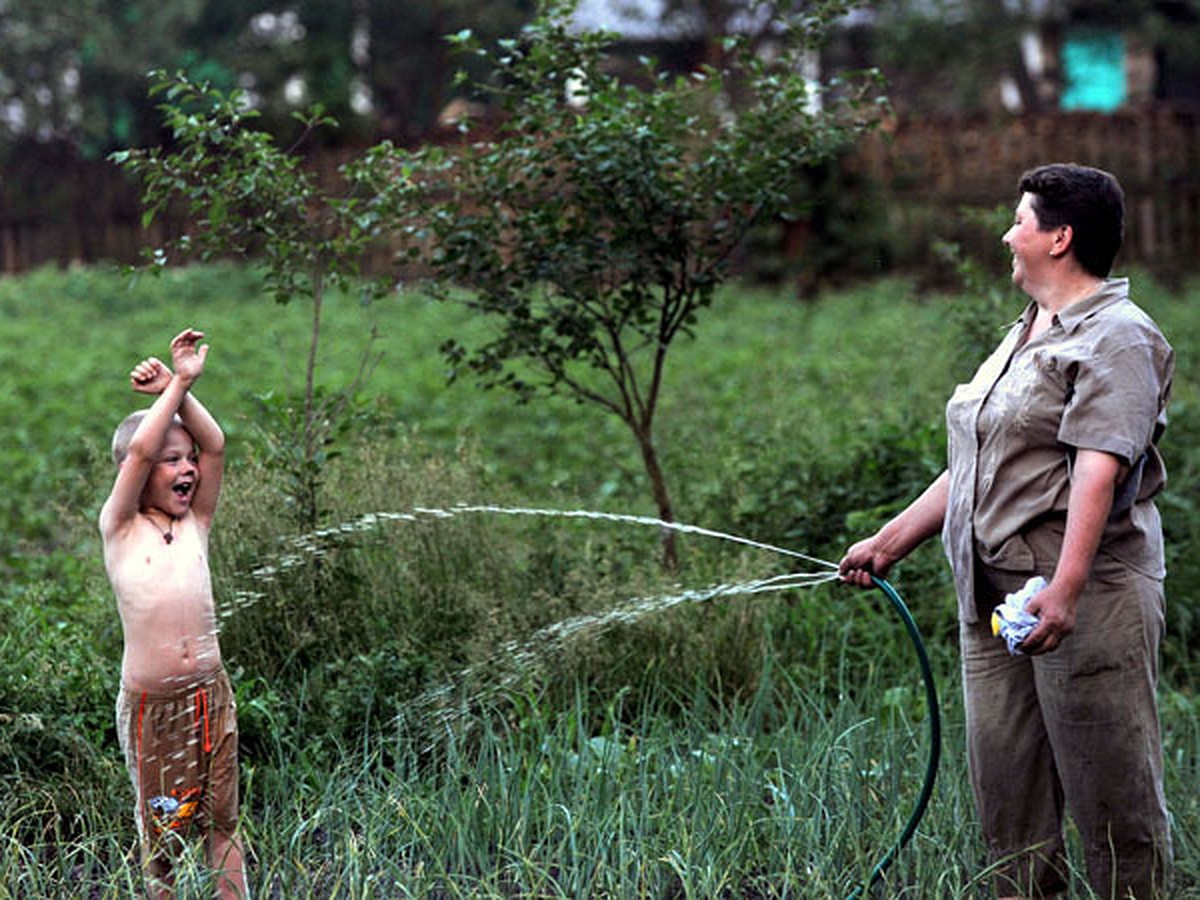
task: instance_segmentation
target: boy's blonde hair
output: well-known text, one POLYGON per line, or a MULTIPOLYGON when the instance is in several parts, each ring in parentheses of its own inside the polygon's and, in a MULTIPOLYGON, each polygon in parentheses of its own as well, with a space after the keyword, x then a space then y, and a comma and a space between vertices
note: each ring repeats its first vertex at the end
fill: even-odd
MULTIPOLYGON (((144 409, 133 412, 129 415, 119 424, 114 432, 111 451, 114 464, 119 467, 126 458, 131 440, 139 425, 149 410, 144 409)), ((186 429, 180 417, 176 414, 172 419, 172 425, 186 429)))

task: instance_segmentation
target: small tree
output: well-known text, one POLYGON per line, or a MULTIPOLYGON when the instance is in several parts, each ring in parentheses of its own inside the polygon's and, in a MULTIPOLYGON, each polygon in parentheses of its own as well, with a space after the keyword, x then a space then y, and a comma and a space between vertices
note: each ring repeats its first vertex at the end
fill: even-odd
MULTIPOLYGON (((451 339, 442 348, 455 368, 473 372, 484 387, 509 387, 525 402, 540 392, 561 393, 616 414, 636 439, 660 519, 672 523, 675 512, 653 432, 670 348, 679 334, 690 334, 753 226, 788 209, 790 189, 803 169, 841 149, 874 120, 873 79, 818 88, 804 79, 802 62, 846 4, 812 3, 804 14, 776 14, 772 55, 750 53, 741 37, 726 38, 722 64, 683 78, 662 75, 649 60, 641 60, 631 78, 620 77, 607 51, 615 36, 575 32, 568 23, 575 2, 545 0, 538 20, 520 37, 487 52, 465 31, 452 39, 461 49, 490 59, 495 77, 474 87, 498 101, 503 117, 494 136, 467 143, 452 152, 427 148, 409 154, 383 144, 353 168, 352 176, 372 185, 381 221, 389 220, 443 285, 466 289, 465 303, 497 324, 497 336, 470 349, 451 339)), ((677 563, 673 532, 664 533, 664 563, 677 563)))
MULTIPOLYGON (((316 383, 324 299, 329 288, 356 286, 374 297, 389 289, 386 281, 362 281, 362 264, 372 249, 372 237, 359 215, 360 201, 348 190, 342 197, 322 190, 294 153, 277 147, 270 134, 250 127, 257 116, 241 91, 224 92, 181 74, 152 73, 152 95, 164 97, 161 108, 173 141, 169 147, 120 151, 111 158, 144 181, 144 225, 148 225, 175 204, 180 204, 187 230, 151 252, 155 272, 172 262, 219 257, 260 259, 269 289, 280 304, 306 297, 312 304, 311 330, 300 409, 294 409, 286 399, 270 409, 280 417, 266 432, 269 463, 284 472, 300 528, 312 529, 320 518, 319 495, 323 469, 337 436, 349 426, 350 403, 373 363, 368 340, 356 379, 339 390, 327 391, 316 383)), ((299 116, 307 131, 332 122, 317 108, 299 116)), ((270 393, 262 398, 268 405, 275 397, 270 393)))

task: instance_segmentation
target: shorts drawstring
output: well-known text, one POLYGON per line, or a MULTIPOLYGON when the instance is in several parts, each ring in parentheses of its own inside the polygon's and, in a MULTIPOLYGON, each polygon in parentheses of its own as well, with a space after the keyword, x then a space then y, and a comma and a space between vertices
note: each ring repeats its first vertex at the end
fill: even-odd
POLYGON ((142 744, 143 726, 143 722, 147 696, 146 692, 143 691, 140 697, 137 722, 136 743, 136 756, 137 776, 140 784, 143 758, 142 744))
POLYGON ((196 690, 194 701, 195 707, 195 720, 197 724, 203 723, 203 748, 205 753, 211 753, 212 749, 209 726, 209 701, 207 688, 200 688, 196 690))

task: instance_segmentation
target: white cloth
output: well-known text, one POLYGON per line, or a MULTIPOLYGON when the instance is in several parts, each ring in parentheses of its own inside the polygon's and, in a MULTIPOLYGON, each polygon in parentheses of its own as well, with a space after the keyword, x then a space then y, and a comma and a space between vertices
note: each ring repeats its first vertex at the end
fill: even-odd
POLYGON ((993 634, 1005 639, 1010 655, 1021 655, 1024 651, 1018 648, 1038 623, 1038 618, 1025 610, 1025 606, 1032 597, 1046 585, 1045 579, 1039 575, 1029 579, 1021 590, 1006 595, 1004 602, 996 606, 991 619, 993 634))

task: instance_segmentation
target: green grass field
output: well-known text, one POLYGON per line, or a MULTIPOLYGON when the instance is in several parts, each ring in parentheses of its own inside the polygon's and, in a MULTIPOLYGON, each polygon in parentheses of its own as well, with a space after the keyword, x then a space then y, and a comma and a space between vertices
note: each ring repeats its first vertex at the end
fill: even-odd
MULTIPOLYGON (((898 618, 877 595, 831 586, 685 602, 684 592, 799 571, 806 564, 771 550, 684 534, 682 570, 668 577, 657 569, 657 529, 616 521, 482 514, 362 521, 362 515, 471 504, 646 515, 653 509, 633 441, 614 418, 564 400, 518 406, 506 395, 447 382, 438 343, 481 327, 459 309, 403 292, 365 308, 352 295, 332 298, 319 374, 331 391, 351 379, 372 326, 382 357, 362 395, 359 424, 323 470, 323 534, 298 543, 285 480, 270 460, 279 406, 300 390, 310 311, 269 301, 252 271, 211 266, 135 280, 113 272, 46 270, 0 281, 0 409, 6 429, 0 452, 0 897, 130 897, 138 881, 127 783, 110 720, 121 656, 119 625, 100 563, 94 519, 112 478, 106 450, 113 425, 140 400, 126 386, 127 370, 187 324, 206 330, 213 348, 198 392, 226 428, 232 455, 213 553, 224 652, 238 691, 246 833, 258 897, 844 897, 861 883, 904 826, 925 774, 928 715, 916 660, 898 618)), ((801 303, 786 295, 730 286, 700 321, 697 339, 673 348, 658 434, 680 521, 829 560, 908 499, 942 467, 941 405, 970 357, 957 324, 973 299, 928 293, 895 279, 801 303)), ((1137 295, 1174 343, 1180 359, 1165 450, 1172 481, 1161 502, 1171 555, 1162 708, 1180 897, 1199 897, 1200 702, 1196 697, 1200 415, 1196 395, 1199 284, 1169 290, 1138 276, 1137 295)), ((938 787, 917 833, 886 874, 885 896, 975 897, 984 872, 962 755, 952 589, 937 546, 927 546, 892 573, 925 638, 940 690, 944 735, 938 787)), ((208 896, 203 867, 185 865, 180 896, 208 896)))

